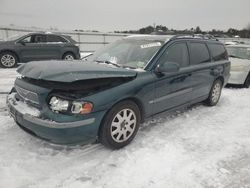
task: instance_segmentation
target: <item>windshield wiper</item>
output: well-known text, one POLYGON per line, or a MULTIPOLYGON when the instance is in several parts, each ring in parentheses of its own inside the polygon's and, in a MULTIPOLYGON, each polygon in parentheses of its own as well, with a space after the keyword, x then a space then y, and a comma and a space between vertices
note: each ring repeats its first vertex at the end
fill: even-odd
POLYGON ((117 67, 122 67, 120 65, 106 60, 104 61, 99 60, 95 60, 95 62, 99 63, 103 63, 113 65, 117 67))
POLYGON ((95 60, 95 62, 99 63, 103 63, 113 65, 117 67, 127 68, 132 69, 138 69, 132 66, 124 65, 123 65, 111 62, 106 60, 107 61, 95 60))

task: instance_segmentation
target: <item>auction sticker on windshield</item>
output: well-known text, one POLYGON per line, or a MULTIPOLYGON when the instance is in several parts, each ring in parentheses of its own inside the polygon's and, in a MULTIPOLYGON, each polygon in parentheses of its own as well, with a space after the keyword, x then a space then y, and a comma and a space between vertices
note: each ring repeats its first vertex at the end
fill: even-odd
POLYGON ((147 48, 156 47, 157 46, 161 46, 161 43, 159 42, 154 42, 156 43, 152 43, 141 45, 141 47, 142 49, 147 48))

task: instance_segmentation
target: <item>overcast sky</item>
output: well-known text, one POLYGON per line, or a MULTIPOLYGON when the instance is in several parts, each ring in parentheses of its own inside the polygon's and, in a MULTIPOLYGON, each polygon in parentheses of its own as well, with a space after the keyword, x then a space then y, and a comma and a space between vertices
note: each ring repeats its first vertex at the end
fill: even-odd
POLYGON ((13 24, 26 27, 33 26, 45 28, 54 27, 60 29, 75 30, 73 29, 93 30, 106 31, 123 30, 138 29, 145 26, 153 25, 153 23, 165 25, 169 28, 184 29, 199 26, 204 30, 213 29, 227 29, 231 27, 242 29, 250 23, 250 0, 162 0, 102 0, 18 0, 0 0, 0 26, 13 24))

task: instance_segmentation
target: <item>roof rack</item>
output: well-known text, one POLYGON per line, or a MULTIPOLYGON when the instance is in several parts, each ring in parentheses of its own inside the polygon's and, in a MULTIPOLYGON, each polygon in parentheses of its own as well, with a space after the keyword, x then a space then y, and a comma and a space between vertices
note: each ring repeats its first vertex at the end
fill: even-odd
POLYGON ((178 35, 176 35, 171 38, 170 40, 183 39, 198 39, 211 40, 220 41, 212 35, 208 34, 203 34, 205 35, 201 34, 190 34, 188 35, 182 34, 178 35))

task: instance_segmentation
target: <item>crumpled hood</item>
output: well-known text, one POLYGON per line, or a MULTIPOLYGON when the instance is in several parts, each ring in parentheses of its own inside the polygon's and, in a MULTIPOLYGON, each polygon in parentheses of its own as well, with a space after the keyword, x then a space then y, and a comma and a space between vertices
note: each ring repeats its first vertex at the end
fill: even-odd
POLYGON ((233 68, 234 67, 239 67, 240 66, 245 67, 249 67, 250 69, 250 60, 246 59, 243 59, 230 57, 229 59, 231 63, 231 67, 233 68))
POLYGON ((50 81, 67 82, 71 82, 79 80, 83 80, 103 78, 120 77, 132 77, 136 76, 137 72, 133 70, 130 70, 122 68, 118 68, 112 65, 96 63, 97 62, 75 61, 36 61, 34 62, 30 62, 21 66, 17 70, 17 72, 26 77, 30 78, 50 81))

